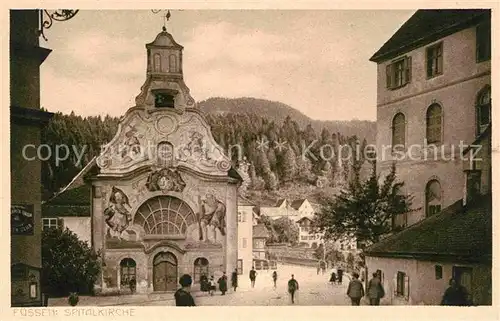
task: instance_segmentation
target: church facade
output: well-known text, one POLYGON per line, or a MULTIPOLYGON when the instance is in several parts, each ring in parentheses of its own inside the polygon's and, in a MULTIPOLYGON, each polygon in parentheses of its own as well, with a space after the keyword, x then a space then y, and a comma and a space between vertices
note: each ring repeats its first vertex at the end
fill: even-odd
POLYGON ((102 275, 96 287, 103 292, 126 289, 134 282, 138 293, 173 291, 177 289, 179 277, 184 273, 191 274, 196 285, 202 275, 230 274, 237 266, 238 255, 237 218, 237 192, 241 179, 221 147, 214 140, 210 128, 191 95, 183 79, 182 62, 182 48, 164 28, 152 43, 147 44, 147 77, 136 100, 136 106, 129 109, 121 119, 116 135, 102 150, 96 161, 98 170, 92 177, 92 244, 102 254, 102 275))

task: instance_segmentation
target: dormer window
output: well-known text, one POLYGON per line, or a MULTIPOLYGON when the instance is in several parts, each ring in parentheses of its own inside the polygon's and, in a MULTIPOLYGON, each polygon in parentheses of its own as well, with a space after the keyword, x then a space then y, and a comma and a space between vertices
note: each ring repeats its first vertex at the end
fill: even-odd
POLYGON ((160 108, 164 107, 169 108, 174 108, 175 106, 174 96, 169 94, 163 93, 157 93, 155 96, 155 107, 160 107, 160 108))

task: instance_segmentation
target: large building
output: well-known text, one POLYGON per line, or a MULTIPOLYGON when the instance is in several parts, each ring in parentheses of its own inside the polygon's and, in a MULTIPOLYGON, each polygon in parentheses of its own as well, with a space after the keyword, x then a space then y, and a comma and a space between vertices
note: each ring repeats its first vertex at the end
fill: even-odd
POLYGON ((40 284, 42 263, 41 256, 41 161, 36 156, 36 150, 41 144, 41 129, 48 121, 52 114, 40 110, 40 66, 52 51, 39 46, 40 26, 40 10, 10 10, 10 117, 11 199, 11 306, 42 306, 42 297, 40 284))
POLYGON ((492 303, 491 266, 492 245, 491 190, 491 38, 491 10, 418 10, 370 59, 378 64, 377 95, 377 143, 379 151, 388 151, 379 155, 378 172, 384 174, 396 156, 397 177, 406 184, 402 192, 414 196, 413 211, 393 219, 394 227, 402 230, 365 249, 368 275, 376 271, 381 277, 387 294, 381 304, 439 305, 449 280, 453 278, 468 290, 471 305, 488 305, 492 303), (467 145, 481 146, 479 155, 481 162, 467 160, 472 150, 467 145), (406 157, 401 157, 402 152, 407 152, 406 157))
POLYGON ((462 189, 456 187, 462 184, 462 164, 460 160, 460 144, 471 145, 490 122, 491 68, 490 55, 490 10, 419 10, 369 59, 377 64, 377 152, 378 158, 377 171, 383 175, 388 172, 393 161, 397 163, 397 178, 405 183, 404 193, 414 196, 412 211, 395 218, 395 225, 403 227, 410 226, 452 204, 462 197, 462 189))
POLYGON ((146 80, 136 100, 136 105, 128 110, 122 118, 115 136, 96 159, 95 175, 91 178, 92 188, 92 245, 102 252, 102 277, 98 285, 103 292, 120 290, 132 280, 136 280, 138 292, 168 291, 177 290, 179 276, 189 272, 198 283, 202 274, 231 273, 237 266, 238 255, 237 200, 237 189, 242 177, 231 167, 230 160, 213 138, 208 124, 192 98, 183 79, 182 48, 164 28, 151 43, 146 45, 147 61, 146 80))

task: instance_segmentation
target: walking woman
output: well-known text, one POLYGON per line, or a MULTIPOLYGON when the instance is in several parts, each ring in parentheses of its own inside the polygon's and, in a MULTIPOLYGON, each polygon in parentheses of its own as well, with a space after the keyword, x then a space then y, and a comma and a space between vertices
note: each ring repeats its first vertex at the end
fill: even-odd
POLYGON ((272 275, 274 286, 274 288, 276 288, 276 284, 278 275, 277 276, 277 271, 274 271, 272 275))
POLYGON ((367 289, 367 294, 370 300, 370 305, 376 305, 376 306, 380 305, 380 299, 384 297, 385 296, 385 292, 380 279, 379 278, 377 272, 373 273, 373 278, 369 281, 367 289))

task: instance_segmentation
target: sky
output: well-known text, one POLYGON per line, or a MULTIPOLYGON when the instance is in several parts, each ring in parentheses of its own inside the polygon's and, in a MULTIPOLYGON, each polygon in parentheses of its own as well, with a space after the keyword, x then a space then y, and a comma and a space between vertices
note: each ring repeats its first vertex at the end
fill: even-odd
MULTIPOLYGON (((376 120, 376 64, 368 60, 414 12, 413 10, 217 10, 172 10, 167 29, 178 43, 184 46, 183 57, 184 79, 195 101, 201 101, 210 97, 252 97, 278 101, 289 105, 313 119, 332 120, 376 120)), ((122 116, 134 103, 146 76, 146 43, 152 42, 161 30, 164 20, 161 13, 155 14, 150 10, 82 10, 69 21, 55 23, 45 33, 47 41, 40 38, 40 45, 53 50, 41 67, 41 105, 51 112, 75 113, 82 116, 103 115, 122 116)))

